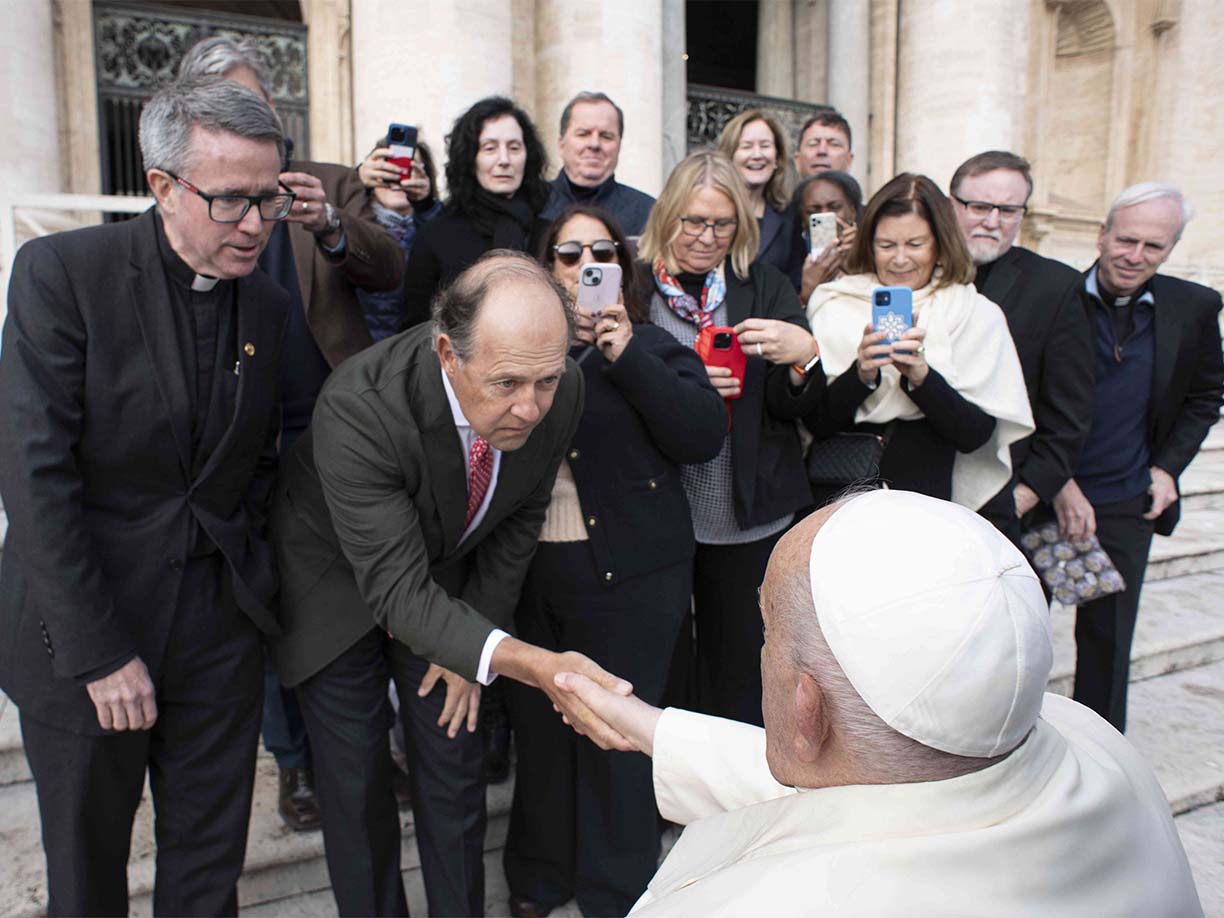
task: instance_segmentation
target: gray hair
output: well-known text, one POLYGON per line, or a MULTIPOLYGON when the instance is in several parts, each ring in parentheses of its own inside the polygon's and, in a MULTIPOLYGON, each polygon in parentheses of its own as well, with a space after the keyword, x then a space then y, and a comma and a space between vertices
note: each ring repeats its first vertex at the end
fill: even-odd
POLYGON ((1143 182, 1126 187, 1112 202, 1103 225, 1107 231, 1112 227, 1115 216, 1118 211, 1152 200, 1163 198, 1169 198, 1177 203, 1181 212, 1181 220, 1173 240, 1175 244, 1181 237, 1186 225, 1195 215, 1192 205, 1188 202, 1179 188, 1169 183, 1153 182, 1143 182))
POLYGON ((565 135, 571 120, 573 108, 578 104, 606 103, 612 106, 618 115, 618 132, 622 140, 624 135, 624 112, 609 96, 602 92, 581 91, 572 98, 563 109, 560 119, 560 134, 565 135))
POLYGON ((178 73, 179 80, 199 81, 209 77, 223 77, 235 68, 244 67, 251 69, 266 98, 270 101, 273 96, 268 71, 263 52, 255 42, 248 40, 235 41, 223 36, 213 36, 197 43, 190 48, 181 61, 178 73))
POLYGON ((567 294, 549 271, 527 253, 506 249, 495 249, 486 253, 435 296, 431 306, 433 336, 435 340, 441 335, 446 334, 458 358, 467 361, 475 350, 475 329, 483 303, 490 292, 497 284, 513 280, 536 281, 551 291, 566 321, 567 341, 573 338, 574 318, 567 294))
POLYGON ((177 81, 160 90, 145 106, 140 118, 139 141, 145 169, 155 168, 180 174, 190 169, 192 150, 192 129, 197 126, 207 131, 228 133, 249 139, 275 141, 280 159, 284 157, 284 135, 280 119, 264 99, 238 83, 214 79, 203 82, 177 81))
MULTIPOLYGON (((884 722, 865 702, 848 678, 825 639, 812 600, 809 569, 807 563, 792 565, 786 576, 775 579, 773 583, 777 591, 771 598, 773 618, 790 650, 795 667, 810 676, 819 686, 831 731, 858 769, 857 784, 912 783, 945 779, 977 771, 996 763, 1011 752, 992 758, 965 757, 934 749, 900 733, 884 722)), ((851 495, 835 502, 839 506, 866 490, 857 488, 851 495)))

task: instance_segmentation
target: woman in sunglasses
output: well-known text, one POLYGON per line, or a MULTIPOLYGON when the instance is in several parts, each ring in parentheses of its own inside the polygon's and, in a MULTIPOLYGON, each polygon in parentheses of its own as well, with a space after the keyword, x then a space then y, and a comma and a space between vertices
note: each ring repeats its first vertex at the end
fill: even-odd
MULTIPOLYGON (((692 154, 674 169, 652 211, 638 249, 653 273, 650 320, 688 347, 703 337, 741 349, 746 358, 741 375, 724 365, 706 368, 712 382, 726 400, 729 425, 717 458, 682 468, 682 480, 691 506, 696 538, 693 609, 696 621, 696 710, 762 725, 759 653, 764 641, 757 594, 773 544, 811 501, 795 421, 818 405, 824 390, 824 374, 819 371, 819 353, 793 286, 774 266, 756 261, 759 229, 744 185, 731 161, 719 153, 704 151, 692 154)), ((692 699, 684 697, 692 662, 690 645, 679 643, 672 680, 675 702, 693 708, 692 699)))
MULTIPOLYGON (((620 267, 626 280, 618 303, 594 315, 579 308, 572 353, 586 380, 583 418, 558 473, 536 553, 515 615, 518 636, 546 647, 581 651, 632 683, 639 697, 660 700, 677 634, 689 605, 694 538, 678 464, 706 461, 719 451, 726 427, 726 411, 695 353, 649 322, 626 238, 609 214, 595 207, 574 204, 550 225, 539 256, 573 298, 583 270, 601 264, 620 267)), ((624 915, 643 892, 658 863, 658 827, 648 760, 600 750, 565 727, 543 694, 509 684, 510 708, 518 751, 518 769, 505 859, 513 914, 544 913, 574 896, 587 915, 624 915)))

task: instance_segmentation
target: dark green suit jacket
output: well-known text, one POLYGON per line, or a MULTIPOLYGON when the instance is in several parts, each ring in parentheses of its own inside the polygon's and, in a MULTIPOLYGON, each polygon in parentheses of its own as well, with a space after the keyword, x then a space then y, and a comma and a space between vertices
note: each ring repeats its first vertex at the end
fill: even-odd
POLYGON ((493 498, 481 525, 460 545, 468 497, 464 458, 428 325, 385 340, 347 360, 331 374, 318 399, 311 424, 287 456, 273 506, 272 532, 281 574, 280 634, 271 645, 283 683, 292 687, 319 671, 375 626, 387 630, 417 654, 473 680, 486 639, 495 626, 510 630, 519 592, 535 549, 559 463, 581 417, 583 380, 571 361, 550 410, 521 449, 503 454, 493 498))

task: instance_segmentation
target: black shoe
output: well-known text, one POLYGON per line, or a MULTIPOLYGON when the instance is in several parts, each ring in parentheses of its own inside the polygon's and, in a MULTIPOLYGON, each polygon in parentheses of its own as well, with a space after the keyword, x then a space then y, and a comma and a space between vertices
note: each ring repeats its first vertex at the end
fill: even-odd
POLYGON ((508 901, 509 911, 512 918, 543 918, 551 913, 551 908, 547 908, 532 900, 511 894, 508 901))
POLYGON ((285 824, 294 831, 302 832, 317 829, 321 824, 321 818, 311 770, 302 768, 279 769, 279 782, 278 811, 285 824))

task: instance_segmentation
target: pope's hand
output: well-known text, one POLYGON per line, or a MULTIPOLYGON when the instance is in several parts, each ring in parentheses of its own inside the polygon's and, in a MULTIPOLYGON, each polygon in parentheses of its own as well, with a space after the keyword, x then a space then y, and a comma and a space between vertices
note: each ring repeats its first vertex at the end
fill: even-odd
POLYGON ((634 696, 626 696, 610 691, 583 675, 563 671, 555 677, 556 685, 582 702, 585 706, 630 743, 632 748, 649 756, 653 755, 653 742, 655 730, 662 711, 634 696))

